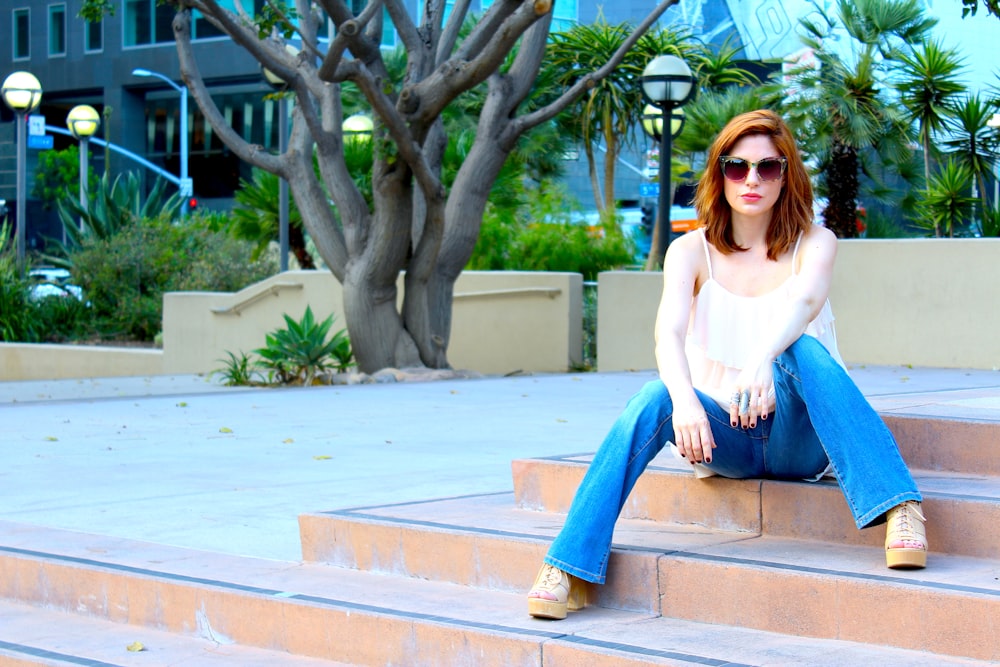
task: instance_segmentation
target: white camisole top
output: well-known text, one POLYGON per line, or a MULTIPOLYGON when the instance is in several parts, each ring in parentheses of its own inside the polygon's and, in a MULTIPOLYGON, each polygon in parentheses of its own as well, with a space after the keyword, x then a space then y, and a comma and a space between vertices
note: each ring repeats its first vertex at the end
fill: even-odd
MULTIPOLYGON (((685 350, 692 376, 693 386, 707 394, 728 410, 736 380, 749 355, 759 348, 759 341, 769 330, 768 326, 781 312, 789 297, 789 281, 796 272, 796 263, 801 234, 793 250, 792 273, 787 280, 772 291, 756 297, 747 297, 734 294, 714 279, 707 238, 701 229, 709 276, 694 299, 685 350)), ((838 350, 832 310, 827 299, 818 315, 806 328, 805 333, 817 338, 841 366, 846 368, 838 350)), ((770 409, 774 410, 774 389, 772 385, 770 392, 770 409)))

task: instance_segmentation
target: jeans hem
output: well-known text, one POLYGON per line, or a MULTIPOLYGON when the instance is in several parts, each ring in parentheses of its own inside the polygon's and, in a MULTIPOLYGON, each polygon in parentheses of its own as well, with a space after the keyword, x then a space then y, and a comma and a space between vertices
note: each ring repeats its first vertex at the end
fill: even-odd
POLYGON ((907 501, 922 502, 922 495, 918 492, 903 492, 892 497, 881 503, 868 512, 856 518, 856 524, 859 529, 867 528, 879 525, 885 522, 885 515, 891 509, 907 501))
POLYGON ((597 574, 576 567, 547 555, 544 559, 544 562, 557 568, 573 576, 588 582, 603 585, 607 577, 603 574, 597 574))

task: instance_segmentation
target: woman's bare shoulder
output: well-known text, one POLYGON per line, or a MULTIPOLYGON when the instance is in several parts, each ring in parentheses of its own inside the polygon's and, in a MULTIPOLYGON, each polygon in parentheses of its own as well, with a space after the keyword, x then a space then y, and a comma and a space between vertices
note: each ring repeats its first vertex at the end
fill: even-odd
POLYGON ((812 224, 804 231, 801 245, 800 243, 801 250, 810 255, 819 254, 835 256, 837 251, 837 238, 833 232, 824 226, 817 224, 812 224))
POLYGON ((813 244, 823 244, 836 243, 837 238, 833 232, 823 225, 817 224, 810 224, 804 232, 803 240, 813 244))
POLYGON ((672 240, 669 248, 676 248, 685 255, 690 255, 694 253, 704 253, 704 232, 702 228, 697 228, 686 233, 672 240))

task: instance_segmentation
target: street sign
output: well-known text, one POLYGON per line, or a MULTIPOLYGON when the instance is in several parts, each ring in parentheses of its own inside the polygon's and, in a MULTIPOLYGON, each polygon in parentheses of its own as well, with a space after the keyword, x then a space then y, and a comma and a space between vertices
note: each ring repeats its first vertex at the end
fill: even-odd
POLYGON ((193 196, 193 179, 189 178, 181 178, 179 186, 179 196, 183 198, 189 197, 193 196))
POLYGON ((45 117, 40 115, 31 115, 28 119, 28 132, 29 136, 45 136, 45 117))
POLYGON ((52 135, 46 135, 29 135, 28 138, 27 147, 31 149, 42 150, 51 150, 54 146, 54 139, 52 135))
POLYGON ((639 189, 640 197, 647 198, 654 198, 659 196, 659 183, 640 183, 639 189))

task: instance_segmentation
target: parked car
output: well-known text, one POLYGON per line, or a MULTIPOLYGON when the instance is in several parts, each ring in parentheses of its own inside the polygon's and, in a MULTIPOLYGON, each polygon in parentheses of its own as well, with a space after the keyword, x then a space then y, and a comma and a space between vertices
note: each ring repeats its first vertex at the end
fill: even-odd
POLYGON ((72 297, 82 301, 83 297, 82 289, 78 286, 69 283, 71 276, 70 272, 64 269, 52 267, 38 267, 29 271, 29 276, 33 282, 30 295, 31 300, 37 300, 49 297, 72 297))

